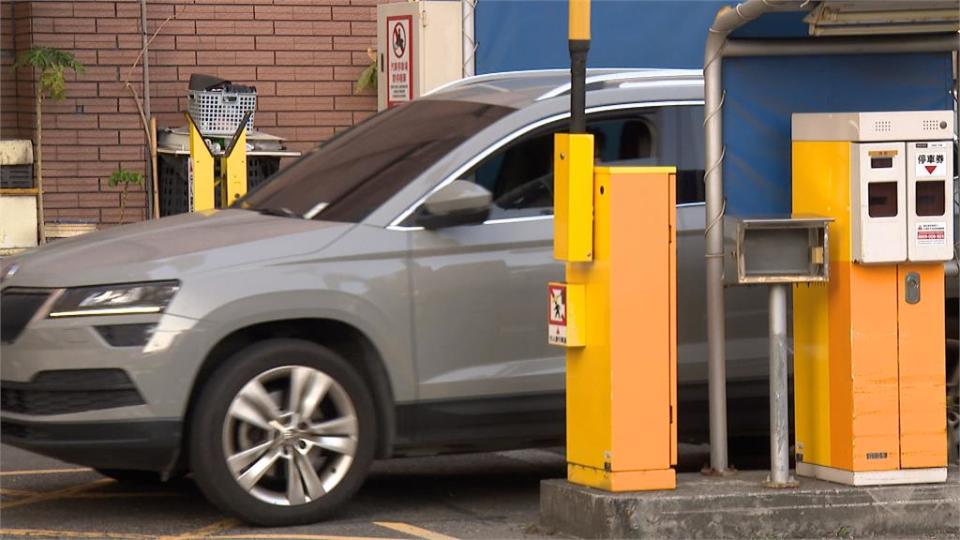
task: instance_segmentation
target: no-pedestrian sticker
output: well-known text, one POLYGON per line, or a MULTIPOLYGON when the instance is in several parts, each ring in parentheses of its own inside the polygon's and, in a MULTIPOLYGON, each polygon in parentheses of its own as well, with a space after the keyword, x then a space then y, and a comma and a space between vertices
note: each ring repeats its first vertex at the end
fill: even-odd
POLYGON ((548 343, 556 345, 567 345, 567 311, 566 286, 562 284, 550 284, 548 287, 548 343))
POLYGON ((386 73, 387 87, 386 102, 388 108, 409 101, 413 99, 413 48, 412 15, 403 15, 401 16, 391 16, 386 18, 387 44, 387 58, 386 73))

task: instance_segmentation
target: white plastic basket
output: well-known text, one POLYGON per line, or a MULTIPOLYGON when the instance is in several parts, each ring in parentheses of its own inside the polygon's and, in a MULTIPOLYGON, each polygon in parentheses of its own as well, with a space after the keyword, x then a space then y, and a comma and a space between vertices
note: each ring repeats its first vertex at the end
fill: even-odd
MULTIPOLYGON (((242 93, 218 91, 208 91, 188 90, 189 105, 188 109, 200 132, 205 135, 223 135, 230 136, 235 132, 247 111, 255 111, 257 97, 256 92, 246 92, 242 93)), ((254 116, 252 113, 246 126, 248 132, 253 128, 254 116)))

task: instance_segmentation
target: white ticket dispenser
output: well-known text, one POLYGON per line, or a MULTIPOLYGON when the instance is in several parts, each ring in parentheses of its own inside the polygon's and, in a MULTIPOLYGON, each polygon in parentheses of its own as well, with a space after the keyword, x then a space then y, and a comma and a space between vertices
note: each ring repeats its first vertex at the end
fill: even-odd
POLYGON ((851 145, 852 160, 851 191, 851 203, 858 205, 856 210, 852 209, 852 260, 863 264, 878 263, 894 263, 907 261, 907 198, 905 162, 905 145, 901 142, 881 143, 855 143, 851 145))
MULTIPOLYGON (((907 112, 809 113, 793 114, 792 141, 829 144, 846 143, 849 147, 851 243, 849 255, 853 262, 861 264, 880 264, 947 261, 953 258, 954 238, 952 223, 953 180, 953 111, 911 111, 907 112)), ((820 159, 845 159, 827 151, 820 159)))
POLYGON ((954 242, 952 225, 953 177, 953 160, 952 143, 948 141, 932 141, 907 143, 907 177, 908 199, 911 203, 907 215, 908 249, 908 259, 915 262, 932 261, 944 261, 952 258, 954 242))

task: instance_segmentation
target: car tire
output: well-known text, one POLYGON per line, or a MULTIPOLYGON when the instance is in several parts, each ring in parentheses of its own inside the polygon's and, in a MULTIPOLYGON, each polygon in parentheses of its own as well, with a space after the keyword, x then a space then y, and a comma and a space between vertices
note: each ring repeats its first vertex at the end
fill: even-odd
POLYGON ((371 394, 357 372, 336 352, 311 342, 292 339, 273 339, 252 345, 232 356, 208 378, 197 400, 190 428, 190 465, 198 485, 211 502, 226 513, 253 524, 268 526, 287 526, 319 521, 331 515, 360 488, 372 462, 376 448, 377 426, 371 394))
POLYGON ((159 472, 142 470, 118 469, 105 469, 99 468, 95 471, 102 475, 113 479, 122 484, 137 485, 146 485, 161 484, 163 480, 159 472))

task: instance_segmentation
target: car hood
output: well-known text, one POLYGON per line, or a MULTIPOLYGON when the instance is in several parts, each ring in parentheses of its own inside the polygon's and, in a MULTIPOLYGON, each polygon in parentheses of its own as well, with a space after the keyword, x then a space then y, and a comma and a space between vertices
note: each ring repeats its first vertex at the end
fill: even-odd
POLYGON ((244 210, 222 210, 180 215, 101 231, 69 239, 58 240, 4 264, 4 269, 17 264, 16 272, 4 282, 2 286, 59 287, 154 280, 175 279, 194 273, 206 272, 269 260, 279 260, 323 249, 355 224, 324 222, 266 215, 244 210))

